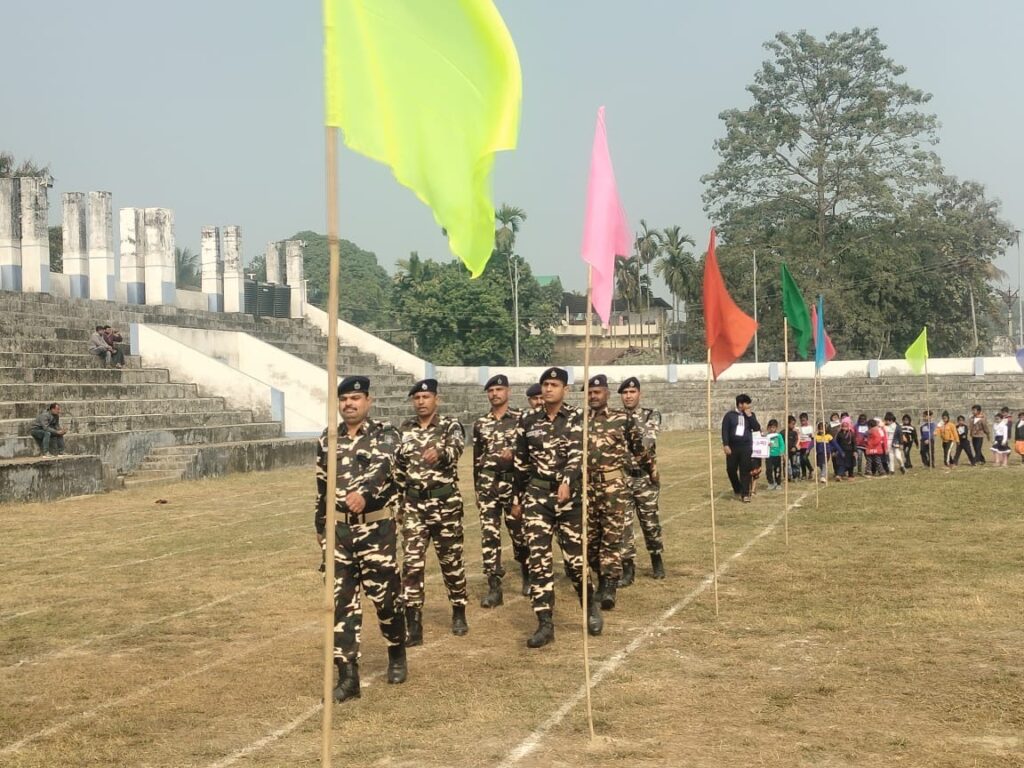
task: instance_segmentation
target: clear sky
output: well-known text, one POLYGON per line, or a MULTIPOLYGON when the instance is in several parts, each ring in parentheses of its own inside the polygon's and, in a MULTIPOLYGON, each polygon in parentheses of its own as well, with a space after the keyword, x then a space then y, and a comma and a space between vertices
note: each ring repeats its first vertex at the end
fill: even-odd
MULTIPOLYGON (((584 271, 578 256, 589 150, 597 106, 606 105, 610 143, 625 207, 634 227, 642 217, 653 226, 679 225, 703 246, 709 224, 702 210, 700 176, 716 165, 712 144, 721 133, 720 110, 749 103, 745 89, 765 55, 761 45, 779 30, 816 33, 875 25, 911 84, 935 95, 931 105, 942 123, 938 150, 949 172, 985 183, 990 195, 1003 200, 1003 217, 1024 226, 1024 153, 1020 149, 1024 113, 1021 74, 1024 69, 1024 4, 1019 2, 742 0, 723 2, 668 0, 497 0, 523 61, 524 99, 519 149, 500 157, 495 174, 494 201, 516 204, 529 214, 517 248, 540 274, 560 274, 567 288, 583 288, 584 271)), ((161 206, 175 209, 177 242, 197 250, 201 225, 241 224, 246 259, 262 251, 267 243, 303 229, 324 230, 320 2, 255 2, 251 0, 177 0, 173 2, 50 0, 4 0, 2 17, 4 73, 0 77, 0 147, 51 165, 56 179, 50 203, 57 224, 61 191, 110 190, 116 207, 161 206)), ((392 180, 388 169, 344 151, 341 164, 342 235, 378 255, 387 268, 413 250, 432 258, 449 258, 445 242, 427 209, 392 180)), ((1017 284, 1017 252, 1000 263, 1017 284)))

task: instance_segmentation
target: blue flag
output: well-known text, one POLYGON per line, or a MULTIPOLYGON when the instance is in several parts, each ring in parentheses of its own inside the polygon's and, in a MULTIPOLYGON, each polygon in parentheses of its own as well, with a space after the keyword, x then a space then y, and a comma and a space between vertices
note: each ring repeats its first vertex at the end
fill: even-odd
POLYGON ((815 360, 816 370, 822 368, 827 361, 826 352, 826 344, 822 342, 825 338, 823 298, 820 294, 817 300, 817 306, 815 336, 815 360))

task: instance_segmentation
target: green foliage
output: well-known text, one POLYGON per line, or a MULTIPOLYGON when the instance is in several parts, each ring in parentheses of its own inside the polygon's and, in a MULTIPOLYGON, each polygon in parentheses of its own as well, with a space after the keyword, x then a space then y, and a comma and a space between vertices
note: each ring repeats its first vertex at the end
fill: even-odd
MULTIPOLYGON (((386 270, 380 266, 374 253, 363 250, 349 241, 343 239, 339 241, 341 271, 339 288, 339 318, 368 329, 387 328, 391 322, 391 279, 386 270)), ((326 235, 308 231, 301 231, 286 239, 305 241, 304 258, 304 271, 308 284, 308 300, 318 307, 326 308, 328 296, 329 249, 326 235)))
POLYGON ((12 153, 4 151, 0 151, 0 178, 13 177, 43 177, 50 176, 50 170, 48 165, 39 165, 30 160, 23 160, 20 164, 12 153))
POLYGON ((888 58, 876 30, 853 30, 816 39, 807 33, 781 34, 765 45, 770 54, 749 88, 754 105, 721 113, 727 133, 715 145, 722 162, 705 179, 705 208, 718 222, 721 244, 718 255, 725 281, 740 307, 753 312, 752 259, 757 252, 759 343, 762 359, 782 359, 780 263, 785 261, 810 302, 819 293, 825 297, 825 323, 842 358, 899 356, 927 323, 934 356, 973 354, 988 349, 991 333, 993 259, 1003 252, 1012 237, 1012 227, 1000 219, 999 204, 986 198, 983 186, 946 176, 930 146, 936 142, 936 117, 922 110, 931 97, 901 81, 905 69, 888 58), (979 319, 979 346, 974 348, 970 302, 973 293, 979 319))
POLYGON ((58 225, 48 227, 48 233, 50 260, 50 271, 60 273, 63 271, 63 249, 62 226, 58 225))
POLYGON ((199 257, 188 248, 175 247, 176 287, 187 290, 199 290, 201 286, 201 277, 199 257))

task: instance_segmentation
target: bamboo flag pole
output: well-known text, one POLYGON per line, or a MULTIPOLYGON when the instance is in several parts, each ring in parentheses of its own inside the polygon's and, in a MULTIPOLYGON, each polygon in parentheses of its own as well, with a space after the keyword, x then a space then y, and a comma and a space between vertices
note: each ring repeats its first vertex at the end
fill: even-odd
POLYGON ((588 620, 589 612, 588 581, 589 573, 588 518, 589 506, 588 499, 589 477, 588 465, 589 459, 589 405, 590 351, 591 339, 593 267, 588 264, 588 271, 584 360, 583 413, 582 499, 582 542, 583 548, 582 593, 583 664, 585 680, 587 722, 590 740, 594 740, 595 736, 593 721, 591 690, 591 679, 589 665, 589 641, 588 620))
POLYGON ((930 391, 928 369, 928 359, 926 354, 924 362, 924 369, 926 393, 926 410, 928 414, 926 423, 931 424, 929 450, 931 468, 935 469, 935 423, 933 420, 930 395, 930 391))
POLYGON ((715 616, 719 616, 718 574, 717 559, 717 544, 716 531, 714 477, 712 438, 711 403, 711 385, 712 379, 711 348, 708 346, 707 355, 707 424, 710 498, 712 544, 713 556, 713 585, 715 616))
POLYGON ((788 426, 789 412, 789 391, 788 350, 788 318, 784 316, 784 412, 783 416, 784 424, 783 430, 784 448, 783 460, 784 504, 783 517, 785 546, 789 544, 788 526, 789 492, 789 471, 790 467, 789 458, 789 430, 788 426))
MULTIPOLYGON (((826 409, 824 403, 824 386, 823 377, 819 370, 818 376, 819 378, 819 390, 823 431, 827 436, 830 424, 826 416, 826 409)), ((829 480, 829 475, 830 441, 824 441, 824 446, 823 450, 824 454, 824 484, 827 489, 829 480)))
POLYGON ((812 443, 811 447, 812 479, 814 483, 816 510, 820 505, 819 483, 817 465, 817 433, 816 424, 818 409, 818 370, 816 366, 812 387, 812 443))
POLYGON ((329 248, 329 271, 327 377, 327 466, 325 538, 324 615, 324 658, 321 766, 327 768, 331 766, 333 693, 334 605, 336 526, 338 417, 337 368, 338 347, 337 332, 340 260, 339 241, 337 156, 338 138, 337 128, 328 126, 326 130, 326 169, 327 229, 329 248))

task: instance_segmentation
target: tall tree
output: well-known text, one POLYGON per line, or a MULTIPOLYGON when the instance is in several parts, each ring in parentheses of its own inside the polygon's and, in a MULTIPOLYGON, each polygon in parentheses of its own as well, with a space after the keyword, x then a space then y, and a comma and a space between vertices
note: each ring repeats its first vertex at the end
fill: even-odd
POLYGON ((201 279, 199 257, 188 248, 175 247, 176 287, 188 290, 198 290, 201 286, 201 279))
POLYGON ((673 225, 662 230, 659 234, 659 245, 662 256, 655 264, 655 274, 664 280, 673 298, 674 317, 678 319, 679 305, 695 298, 700 284, 700 277, 697 270, 698 266, 690 247, 695 246, 695 241, 688 235, 684 234, 679 226, 673 225))
POLYGON ((19 163, 12 152, 0 151, 0 178, 13 177, 24 177, 22 176, 35 177, 50 176, 50 170, 48 165, 39 165, 30 159, 24 160, 19 163))
POLYGON ((527 218, 526 212, 521 208, 502 203, 495 213, 496 222, 501 225, 496 228, 495 239, 495 247, 497 251, 507 254, 513 253, 516 237, 522 224, 527 218))

